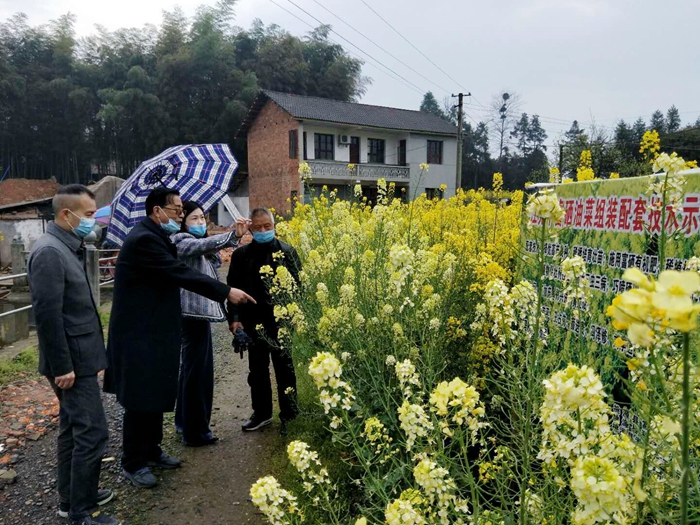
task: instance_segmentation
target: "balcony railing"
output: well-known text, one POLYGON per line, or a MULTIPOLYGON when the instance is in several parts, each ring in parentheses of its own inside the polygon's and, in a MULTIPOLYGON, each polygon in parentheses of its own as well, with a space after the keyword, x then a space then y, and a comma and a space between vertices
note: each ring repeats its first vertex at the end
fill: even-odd
POLYGON ((410 168, 405 166, 378 164, 356 164, 352 171, 348 170, 348 164, 343 162, 333 161, 309 160, 308 163, 311 169, 311 177, 314 179, 332 179, 353 181, 354 180, 375 180, 383 178, 389 181, 406 181, 410 180, 410 168))

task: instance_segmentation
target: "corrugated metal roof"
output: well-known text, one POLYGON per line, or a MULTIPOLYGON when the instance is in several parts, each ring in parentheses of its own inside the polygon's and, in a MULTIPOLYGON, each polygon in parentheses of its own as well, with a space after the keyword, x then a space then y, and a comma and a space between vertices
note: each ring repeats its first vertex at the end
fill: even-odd
POLYGON ((271 100, 293 117, 302 120, 310 120, 368 127, 446 135, 457 135, 457 127, 442 118, 426 112, 347 102, 318 97, 312 97, 264 90, 257 98, 236 135, 238 137, 245 135, 267 100, 271 100))

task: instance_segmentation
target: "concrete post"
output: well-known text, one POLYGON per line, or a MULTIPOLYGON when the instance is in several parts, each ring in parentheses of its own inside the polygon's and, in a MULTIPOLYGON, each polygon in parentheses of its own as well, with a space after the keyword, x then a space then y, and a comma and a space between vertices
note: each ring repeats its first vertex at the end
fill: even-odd
POLYGON ((85 252, 86 258, 86 268, 88 280, 90 285, 94 301, 99 310, 100 304, 100 291, 99 252, 93 243, 87 243, 85 252))
MULTIPOLYGON (((27 271, 25 251, 25 247, 20 235, 17 235, 13 240, 11 246, 11 268, 12 274, 21 274, 27 271)), ((13 279, 13 291, 20 291, 27 288, 27 281, 26 277, 13 279)))

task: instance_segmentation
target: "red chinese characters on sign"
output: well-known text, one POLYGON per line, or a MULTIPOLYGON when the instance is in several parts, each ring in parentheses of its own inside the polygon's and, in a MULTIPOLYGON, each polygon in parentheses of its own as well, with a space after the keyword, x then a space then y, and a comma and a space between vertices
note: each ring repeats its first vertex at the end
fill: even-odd
POLYGON ((690 235, 696 233, 700 230, 700 196, 696 195, 690 195, 686 197, 682 210, 682 215, 683 219, 682 226, 682 230, 686 235, 690 235))
POLYGON ((563 206, 565 211, 564 220, 564 227, 572 227, 574 220, 574 205, 575 201, 572 199, 563 199, 564 204, 563 206))
POLYGON ((662 215, 661 202, 661 198, 655 195, 651 197, 649 205, 648 224, 648 229, 650 233, 661 233, 661 223, 662 215))
MULTIPOLYGON (((634 196, 626 195, 620 196, 613 195, 605 197, 592 196, 577 198, 563 198, 559 201, 564 213, 563 220, 556 227, 583 230, 614 231, 623 233, 640 234, 648 233, 657 234, 661 232, 663 212, 659 196, 648 197, 643 195, 634 196)), ((665 214, 665 227, 669 234, 679 231, 688 236, 700 233, 700 194, 690 194, 685 196, 682 206, 674 211, 668 205, 665 214)), ((531 223, 542 223, 531 219, 531 223)))
POLYGON ((634 200, 632 223, 632 233, 642 233, 644 229, 647 218, 647 199, 641 196, 634 200))
POLYGON ((619 202, 617 196, 612 196, 607 198, 606 214, 605 229, 611 231, 615 231, 617 228, 618 206, 619 202))
POLYGON ((632 203, 633 199, 630 197, 621 197, 619 201, 618 231, 629 232, 631 229, 631 224, 630 217, 632 210, 632 203))
POLYGON ((574 222, 574 227, 578 229, 582 229, 583 222, 584 208, 583 199, 578 199, 575 201, 574 222))
POLYGON ((665 228, 668 233, 672 233, 680 230, 681 225, 679 220, 680 214, 674 210, 671 205, 667 206, 666 217, 666 221, 665 228))
POLYGON ((596 199, 592 196, 590 196, 585 199, 584 211, 583 216, 583 229, 593 229, 593 218, 596 199))
POLYGON ((604 224, 605 218, 605 211, 607 203, 607 199, 604 197, 597 197, 595 205, 595 209, 593 221, 593 227, 597 230, 604 230, 605 226, 604 224))

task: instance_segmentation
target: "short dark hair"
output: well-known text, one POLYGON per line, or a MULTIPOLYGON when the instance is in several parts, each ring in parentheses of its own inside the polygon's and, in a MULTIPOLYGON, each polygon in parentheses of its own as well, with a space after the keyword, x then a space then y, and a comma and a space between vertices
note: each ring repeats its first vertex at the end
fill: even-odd
POLYGON ((181 228, 180 232, 188 233, 189 231, 186 225, 186 220, 189 215, 195 211, 198 210, 204 211, 200 205, 194 201, 185 201, 183 204, 184 216, 182 217, 181 228))
POLYGON ((60 187, 52 201, 52 206, 55 215, 61 210, 66 208, 70 208, 70 203, 73 197, 78 197, 82 195, 88 195, 93 200, 95 200, 95 194, 85 186, 80 184, 71 184, 60 187))
POLYGON ((146 209, 146 213, 149 217, 152 214, 155 207, 164 207, 168 204, 172 203, 174 196, 179 196, 180 192, 177 190, 163 187, 159 187, 152 190, 147 197, 145 205, 146 209))
POLYGON ((270 209, 263 207, 257 207, 259 208, 254 208, 250 213, 250 218, 251 220, 259 216, 264 215, 269 215, 269 216, 274 224, 275 220, 274 215, 270 209))

